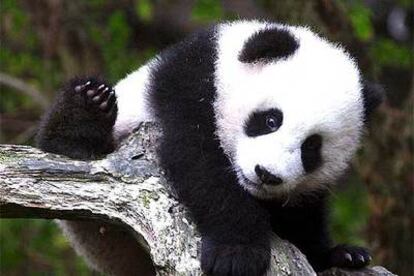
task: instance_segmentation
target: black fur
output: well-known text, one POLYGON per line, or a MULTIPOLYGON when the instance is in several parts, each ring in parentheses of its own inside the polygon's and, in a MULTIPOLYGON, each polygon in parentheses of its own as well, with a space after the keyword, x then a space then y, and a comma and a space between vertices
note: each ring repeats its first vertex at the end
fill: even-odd
POLYGON ((267 29, 258 31, 248 39, 243 48, 239 56, 239 60, 244 63, 265 62, 271 62, 280 59, 285 59, 292 55, 296 50, 299 46, 299 42, 286 30, 282 30, 276 27, 272 27, 267 29))
POLYGON ((304 168, 305 172, 310 173, 314 171, 319 167, 321 166, 322 160, 321 153, 322 143, 323 141, 321 136, 317 134, 313 134, 305 139, 301 146, 301 156, 302 164, 304 168))
POLYGON ((112 128, 116 118, 117 112, 117 108, 115 100, 115 96, 111 94, 112 88, 103 81, 97 78, 92 77, 83 79, 79 78, 71 80, 58 94, 53 105, 44 116, 41 122, 36 139, 38 147, 46 151, 54 153, 63 154, 76 159, 95 159, 114 150, 114 144, 112 138, 112 128))
MULTIPOLYGON (((322 192, 318 195, 304 196, 296 206, 287 206, 277 200, 269 201, 261 201, 248 194, 238 183, 229 161, 221 149, 216 132, 213 105, 216 94, 214 83, 214 63, 217 59, 215 35, 215 29, 213 28, 195 34, 186 40, 162 52, 157 63, 151 68, 150 95, 150 102, 157 118, 163 129, 163 135, 159 150, 161 164, 178 194, 180 201, 188 207, 202 235, 202 250, 201 263, 203 271, 213 275, 262 275, 268 267, 270 256, 269 234, 272 230, 281 237, 290 241, 300 248, 307 257, 314 268, 318 271, 334 266, 357 268, 368 264, 370 260, 368 253, 361 248, 345 246, 332 247, 327 228, 326 201, 326 194, 322 192)), ((111 136, 111 131, 116 115, 116 105, 114 100, 108 100, 109 105, 105 110, 101 110, 88 94, 88 90, 97 91, 101 82, 92 79, 92 85, 86 89, 75 89, 89 80, 75 80, 60 93, 55 103, 42 122, 38 138, 39 146, 44 150, 68 155, 74 158, 89 159, 110 152, 114 147, 111 136)), ((260 32, 247 42, 241 60, 255 61, 265 58, 280 58, 292 54, 298 45, 288 33, 278 31, 260 32), (264 51, 270 44, 285 45, 277 50, 264 51)), ((319 144, 311 142, 311 146, 319 144)))
POLYGON ((249 117, 244 127, 246 135, 250 137, 254 137, 262 135, 268 134, 275 131, 282 125, 283 119, 283 114, 279 109, 273 108, 265 111, 260 111, 252 113, 249 117), (274 125, 270 127, 266 120, 273 119, 274 125))
POLYGON ((375 109, 382 103, 385 97, 385 91, 381 85, 367 81, 363 81, 363 87, 362 91, 364 107, 364 117, 365 121, 369 121, 370 116, 375 109))

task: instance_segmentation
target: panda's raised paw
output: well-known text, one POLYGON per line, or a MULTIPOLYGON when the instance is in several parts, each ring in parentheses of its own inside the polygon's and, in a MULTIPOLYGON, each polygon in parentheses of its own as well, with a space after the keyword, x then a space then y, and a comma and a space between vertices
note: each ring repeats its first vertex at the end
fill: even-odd
POLYGON ((86 103, 99 111, 111 114, 116 103, 115 93, 111 86, 107 84, 102 81, 91 78, 90 79, 78 80, 74 86, 73 90, 77 93, 81 94, 85 99, 86 103))
POLYGON ((254 245, 246 244, 231 245, 216 243, 211 240, 203 238, 202 246, 201 267, 204 272, 208 275, 217 276, 259 276, 264 275, 268 268, 270 260, 270 250, 269 248, 253 244, 254 245))
POLYGON ((364 267, 368 265, 372 259, 369 253, 365 248, 361 247, 346 245, 338 245, 330 250, 329 259, 330 257, 330 262, 331 266, 337 267, 354 268, 360 268, 364 267))

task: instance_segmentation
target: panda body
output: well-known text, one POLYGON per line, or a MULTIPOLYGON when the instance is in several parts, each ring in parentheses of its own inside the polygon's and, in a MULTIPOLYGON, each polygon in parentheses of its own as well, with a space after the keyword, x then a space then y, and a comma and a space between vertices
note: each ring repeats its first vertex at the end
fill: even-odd
MULTIPOLYGON (((353 60, 338 46, 328 42, 313 33, 307 28, 255 21, 242 21, 233 23, 221 24, 199 35, 198 41, 192 44, 200 43, 204 49, 186 49, 188 42, 174 46, 163 53, 138 70, 119 82, 114 88, 117 95, 118 115, 114 128, 114 138, 123 137, 144 121, 157 121, 157 113, 164 113, 171 119, 173 111, 164 111, 162 105, 175 101, 174 97, 178 97, 186 104, 177 103, 173 105, 175 109, 181 104, 181 109, 186 112, 186 116, 195 118, 204 106, 213 107, 207 119, 210 123, 214 122, 215 132, 208 135, 219 138, 221 148, 232 163, 240 184, 248 191, 259 198, 270 198, 284 196, 292 190, 304 190, 297 194, 325 188, 326 182, 334 181, 346 168, 350 159, 358 146, 364 123, 364 111, 361 81, 359 72, 353 60), (243 62, 238 58, 246 43, 255 33, 273 29, 285 31, 297 45, 293 52, 284 57, 266 61, 243 62), (322 131, 326 133, 323 155, 332 159, 325 163, 322 169, 310 175, 305 173, 300 146, 308 135, 322 131), (273 134, 259 135, 253 139, 245 134, 245 126, 250 116, 256 111, 265 111, 273 108, 282 109, 284 115, 282 128, 273 134), (263 186, 261 191, 244 182, 260 182, 254 170, 256 164, 263 166, 287 181, 290 185, 263 186), (194 51, 194 59, 187 57, 194 51), (197 60, 204 64, 197 66, 197 60), (179 60, 171 61, 175 56, 179 60), (161 82, 164 87, 159 88, 161 82)), ((200 120, 194 124, 209 125, 200 120)), ((174 123, 173 130, 177 129, 174 123)))
MULTIPOLYGON (((269 237, 272 231, 295 244, 306 255, 316 272, 334 266, 357 268, 369 263, 370 257, 365 249, 351 246, 332 246, 327 229, 327 191, 330 184, 343 173, 357 147, 368 115, 379 103, 380 94, 366 88, 354 61, 342 48, 326 41, 306 28, 256 21, 237 21, 230 23, 222 23, 194 34, 182 42, 168 48, 148 63, 119 82, 114 88, 116 100, 110 120, 99 122, 105 132, 102 143, 116 144, 142 122, 151 121, 159 123, 163 130, 159 151, 160 162, 182 203, 188 207, 202 236, 201 266, 206 273, 214 275, 262 275, 268 268, 270 256, 269 237)), ((66 154, 76 158, 89 158, 108 152, 99 148, 96 143, 79 151, 79 156, 67 151, 62 145, 78 141, 64 141, 62 133, 51 133, 52 122, 57 110, 61 113, 69 112, 56 103, 43 121, 38 140, 41 148, 48 151, 66 154)), ((67 222, 64 227, 73 241, 87 257, 88 247, 94 247, 95 253, 97 244, 82 244, 82 236, 89 234, 76 223, 76 228, 67 222)), ((62 98, 73 90, 88 90, 92 84, 77 81, 64 91, 62 98)), ((97 136, 86 123, 78 122, 78 136, 97 136)), ((106 110, 114 101, 110 94, 99 107, 106 110)), ((94 256, 92 263, 104 259, 107 267, 109 257, 94 256)), ((84 111, 85 121, 94 124, 89 113, 84 111)), ((101 86, 95 85, 98 92, 101 86)))

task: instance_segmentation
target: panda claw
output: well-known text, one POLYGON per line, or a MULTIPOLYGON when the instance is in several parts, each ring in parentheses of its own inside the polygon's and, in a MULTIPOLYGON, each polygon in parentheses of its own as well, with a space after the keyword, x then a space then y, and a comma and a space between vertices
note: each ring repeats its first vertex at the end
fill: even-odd
POLYGON ((116 100, 113 94, 109 96, 108 99, 107 99, 100 104, 99 107, 102 111, 109 112, 115 104, 116 100))
POLYGON ((113 117, 114 112, 116 112, 116 101, 115 92, 110 85, 105 84, 103 81, 92 79, 79 82, 72 86, 72 91, 74 91, 81 94, 82 101, 83 101, 87 108, 105 113, 105 116, 113 117))
POLYGON ((97 105, 98 109, 102 111, 111 114, 111 110, 115 104, 116 99, 114 90, 110 87, 108 86, 104 86, 100 85, 97 90, 101 89, 100 90, 97 95, 92 98, 92 102, 97 105), (104 87, 104 89, 101 88, 104 87))
POLYGON ((103 102, 108 97, 108 93, 107 92, 110 88, 104 85, 100 85, 96 90, 91 91, 90 89, 91 93, 87 93, 89 97, 92 97, 92 101, 95 103, 99 104, 103 102), (103 87, 104 89, 101 88, 103 87))
POLYGON ((94 97, 93 96, 92 101, 95 103, 99 103, 101 99, 101 97, 102 96, 98 95, 94 97))
POLYGON ((92 90, 88 90, 86 93, 88 97, 90 97, 94 96, 96 91, 92 90))
POLYGON ((365 266, 370 263, 372 259, 368 251, 362 247, 358 247, 346 245, 339 245, 331 249, 330 262, 331 266, 351 268, 360 268, 365 266))
POLYGON ((352 263, 352 258, 351 254, 347 253, 344 255, 345 260, 349 263, 352 263))
POLYGON ((106 110, 108 106, 108 102, 104 101, 106 102, 104 102, 99 105, 99 109, 102 109, 100 110, 105 111, 106 110))
POLYGON ((87 81, 86 83, 75 86, 75 89, 74 87, 75 92, 80 92, 90 85, 91 83, 91 81, 87 81))
POLYGON ((116 104, 108 104, 107 110, 105 111, 103 112, 105 112, 105 116, 107 117, 111 117, 114 113, 116 109, 116 104))
POLYGON ((358 255, 357 258, 357 260, 356 260, 358 264, 362 264, 365 263, 365 260, 364 256, 360 255, 358 255))
POLYGON ((78 93, 83 90, 83 86, 81 85, 79 85, 74 88, 75 92, 79 92, 78 93))

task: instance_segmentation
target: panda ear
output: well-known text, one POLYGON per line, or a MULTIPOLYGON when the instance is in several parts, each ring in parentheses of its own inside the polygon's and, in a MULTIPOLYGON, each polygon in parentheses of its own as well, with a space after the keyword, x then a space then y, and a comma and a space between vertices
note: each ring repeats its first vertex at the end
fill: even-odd
POLYGON ((275 27, 273 28, 268 28, 260 30, 252 35, 245 43, 238 57, 239 61, 244 63, 265 62, 269 62, 277 60, 286 58, 293 54, 297 49, 299 47, 299 43, 293 36, 289 31, 281 29, 275 27))
POLYGON ((364 80, 362 84, 363 84, 362 91, 363 98, 364 110, 365 119, 367 120, 375 109, 382 103, 385 97, 385 91, 383 87, 379 84, 364 80))

